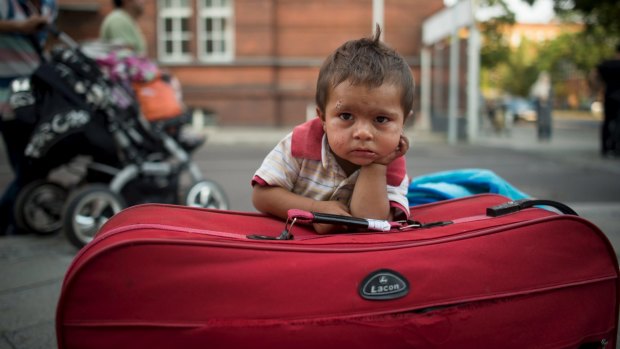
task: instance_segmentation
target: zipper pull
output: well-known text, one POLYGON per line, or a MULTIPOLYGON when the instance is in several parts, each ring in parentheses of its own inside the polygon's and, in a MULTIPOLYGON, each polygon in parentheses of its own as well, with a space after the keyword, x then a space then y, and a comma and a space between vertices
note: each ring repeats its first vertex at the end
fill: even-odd
POLYGON ((294 237, 292 231, 293 227, 297 220, 296 218, 291 219, 287 219, 285 224, 285 228, 280 235, 276 237, 261 235, 257 235, 255 234, 251 235, 247 235, 247 239, 258 240, 292 240, 294 237))
POLYGON ((248 240, 249 239, 256 240, 289 240, 293 239, 293 235, 286 229, 282 231, 282 232, 279 236, 275 237, 271 236, 252 234, 253 235, 247 235, 248 240))
POLYGON ((402 226, 397 229, 400 230, 405 230, 415 228, 420 228, 422 229, 436 227, 448 225, 454 223, 451 221, 439 221, 427 223, 422 223, 417 221, 409 220, 407 220, 405 225, 402 226))

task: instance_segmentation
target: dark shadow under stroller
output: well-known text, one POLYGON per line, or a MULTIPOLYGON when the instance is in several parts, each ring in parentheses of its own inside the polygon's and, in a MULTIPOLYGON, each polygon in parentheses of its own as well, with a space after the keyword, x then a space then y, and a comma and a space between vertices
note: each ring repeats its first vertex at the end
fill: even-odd
POLYGON ((27 161, 25 167, 29 183, 20 191, 14 210, 16 221, 21 228, 42 234, 52 233, 63 228, 72 244, 81 247, 90 241, 101 226, 113 215, 128 206, 150 202, 170 203, 224 209, 228 209, 228 200, 218 183, 204 179, 199 168, 191 159, 191 153, 203 144, 204 138, 184 138, 181 131, 189 116, 186 112, 176 117, 150 123, 141 116, 140 108, 130 85, 113 81, 105 76, 95 61, 86 55, 76 45, 53 49, 50 60, 39 67, 31 78, 14 82, 11 104, 22 127, 32 130, 24 150, 27 161), (78 180, 68 187, 48 179, 51 171, 63 166, 70 172, 77 173, 78 180))

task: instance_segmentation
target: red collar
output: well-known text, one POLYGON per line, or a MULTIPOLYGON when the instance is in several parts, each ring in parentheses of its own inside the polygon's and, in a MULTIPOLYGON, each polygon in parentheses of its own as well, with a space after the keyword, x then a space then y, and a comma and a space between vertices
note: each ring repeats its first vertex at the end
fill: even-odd
POLYGON ((322 140, 324 133, 323 126, 320 118, 317 117, 313 119, 295 127, 293 130, 293 134, 291 143, 291 150, 293 157, 320 161, 321 159, 322 140))

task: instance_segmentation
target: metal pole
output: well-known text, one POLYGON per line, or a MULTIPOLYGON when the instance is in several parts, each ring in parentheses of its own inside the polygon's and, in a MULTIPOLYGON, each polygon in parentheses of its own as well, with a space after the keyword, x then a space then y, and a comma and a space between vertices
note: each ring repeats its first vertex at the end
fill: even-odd
POLYGON ((450 55, 449 87, 448 126, 448 144, 456 144, 458 133, 457 113, 458 103, 458 88, 459 54, 459 44, 458 29, 454 27, 451 38, 450 55))
POLYGON ((442 41, 433 46, 434 67, 436 67, 431 73, 432 86, 433 90, 431 93, 431 118, 433 118, 435 114, 440 115, 442 119, 447 117, 447 105, 445 102, 447 94, 447 85, 444 79, 447 66, 445 60, 445 48, 442 41))
POLYGON ((480 34, 474 22, 470 27, 468 47, 468 97, 467 95, 468 101, 468 117, 467 130, 468 142, 473 142, 478 138, 479 124, 479 108, 480 94, 479 90, 480 58, 480 34))
POLYGON ((430 130, 430 117, 431 85, 431 53, 429 47, 423 47, 421 51, 421 56, 420 99, 421 108, 420 117, 416 126, 418 129, 425 130, 430 130))
POLYGON ((373 0, 373 6, 372 10, 373 16, 373 21, 371 29, 373 33, 375 31, 375 27, 377 24, 381 27, 382 31, 381 40, 385 41, 384 15, 384 0, 373 0))

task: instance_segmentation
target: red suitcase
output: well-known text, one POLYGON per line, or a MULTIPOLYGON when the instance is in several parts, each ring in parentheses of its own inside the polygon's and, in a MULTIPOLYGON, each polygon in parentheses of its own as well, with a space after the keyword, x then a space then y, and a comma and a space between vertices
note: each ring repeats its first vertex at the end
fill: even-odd
POLYGON ((107 222, 94 241, 81 250, 66 273, 58 306, 56 328, 59 348, 413 348, 582 348, 615 347, 618 318, 618 264, 611 244, 597 227, 581 218, 525 205, 487 212, 487 208, 509 202, 509 198, 487 194, 414 207, 411 216, 423 225, 384 233, 376 232, 317 235, 306 225, 285 223, 259 214, 161 205, 143 205, 126 209, 107 222), (294 237, 288 240, 274 240, 289 233, 294 237))

